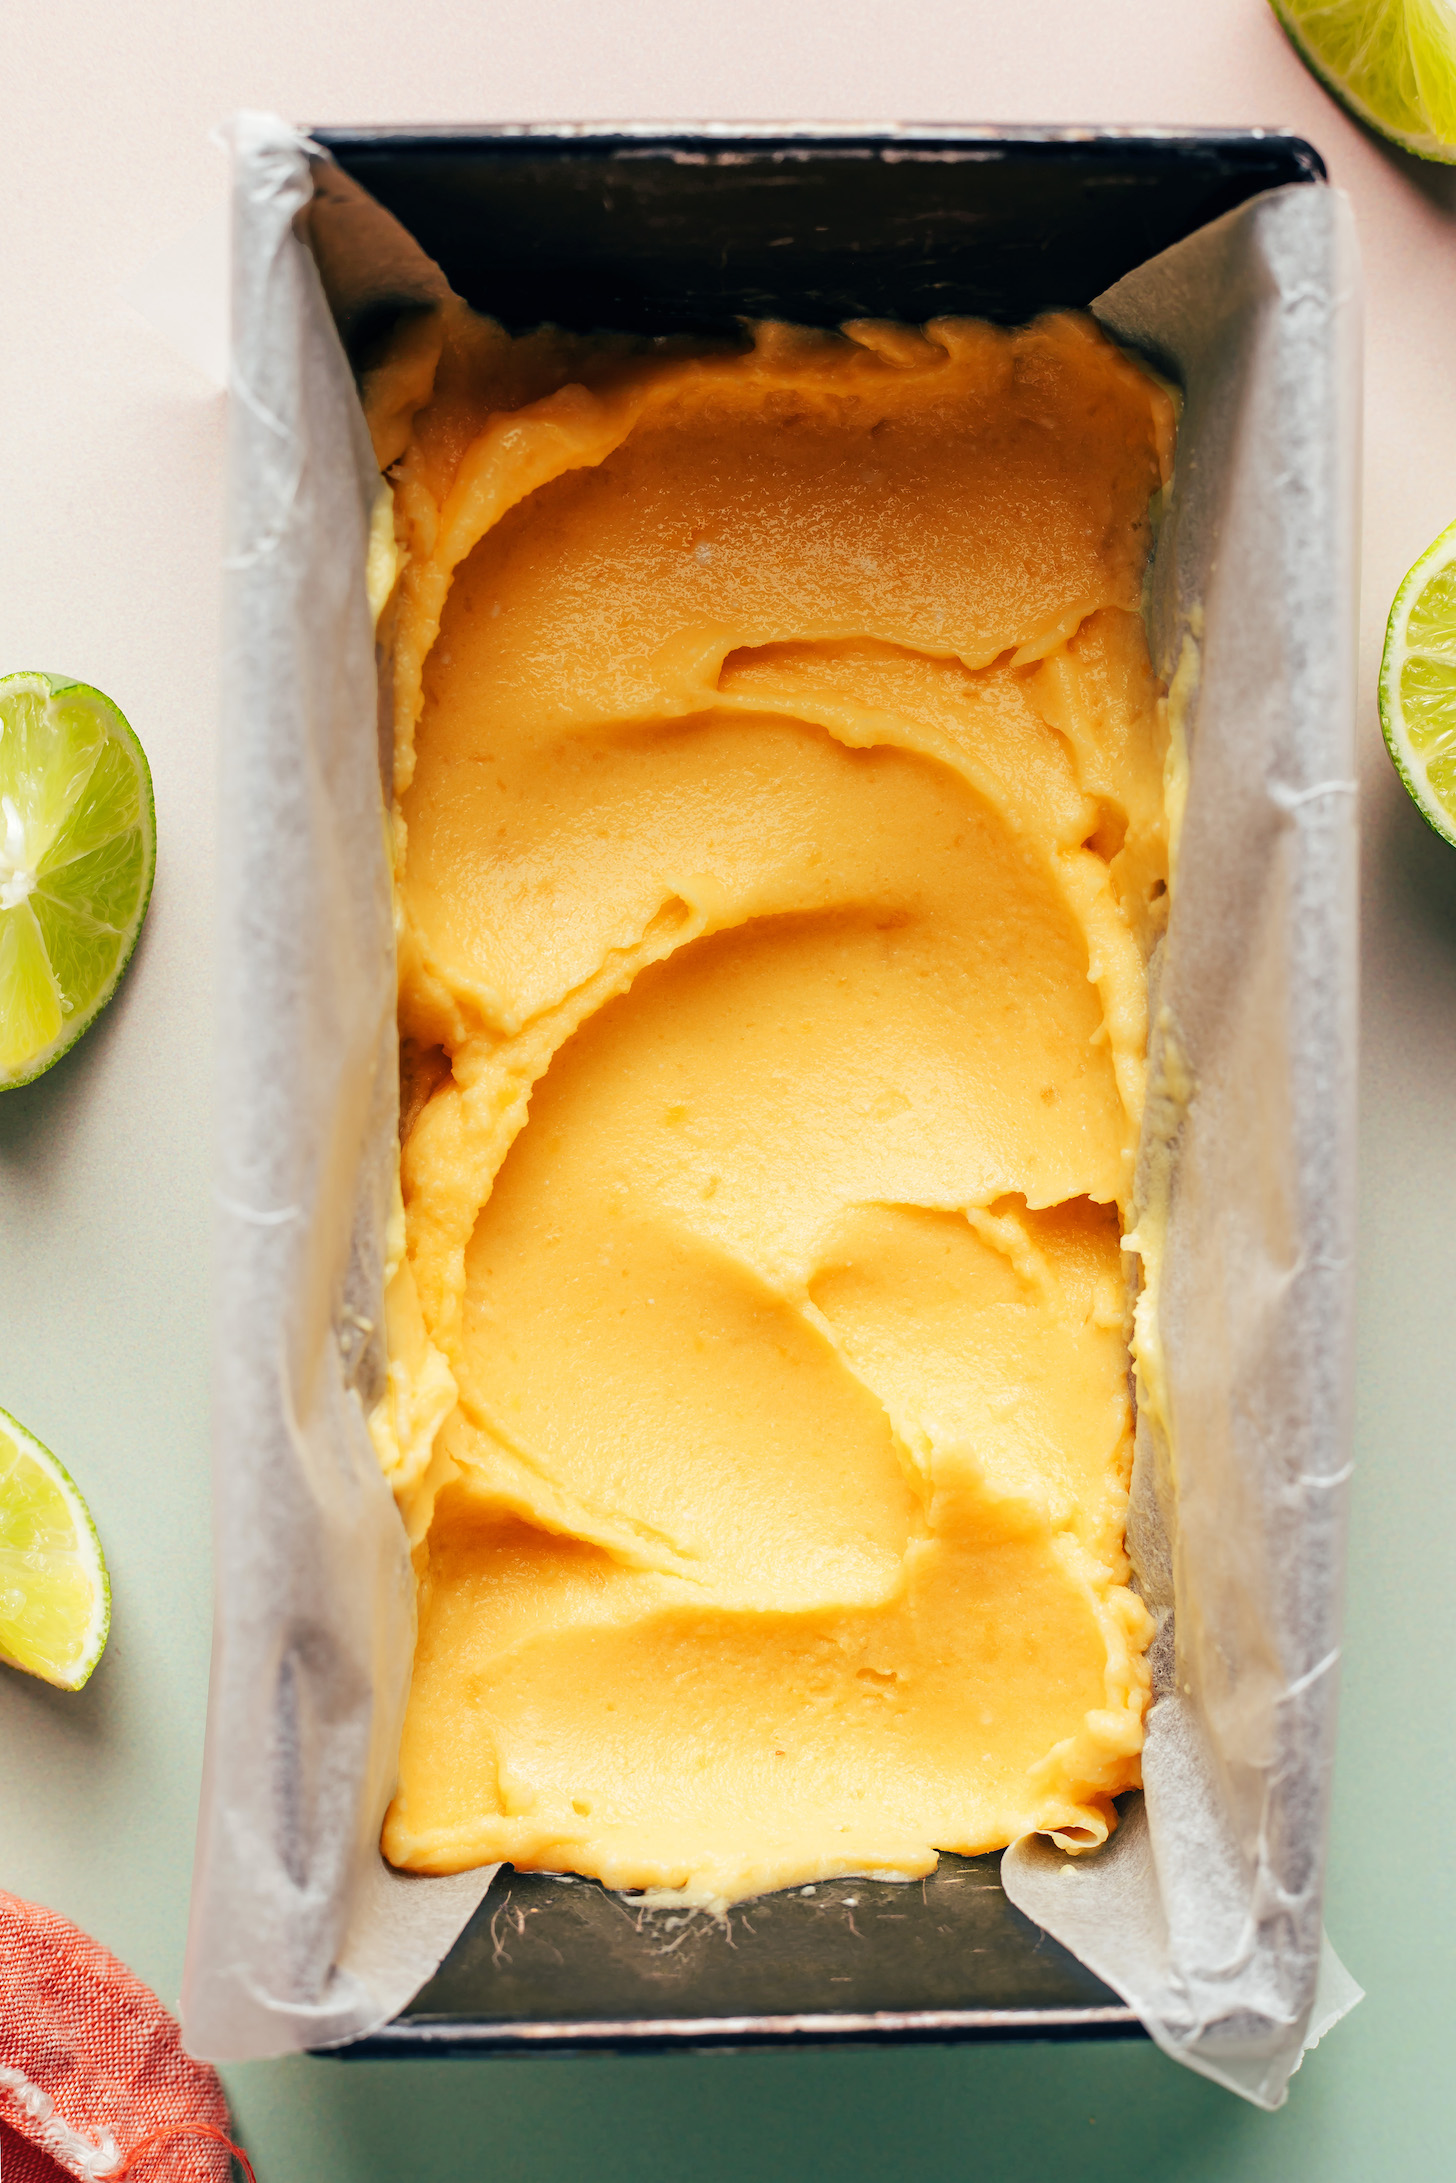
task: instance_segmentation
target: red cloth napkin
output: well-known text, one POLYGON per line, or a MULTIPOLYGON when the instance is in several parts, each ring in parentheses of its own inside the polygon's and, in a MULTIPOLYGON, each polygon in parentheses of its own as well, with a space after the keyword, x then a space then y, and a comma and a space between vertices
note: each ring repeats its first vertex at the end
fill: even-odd
MULTIPOLYGON (((56 1913, 0 1892, 0 2183, 57 2183, 66 2176, 92 2183, 229 2183, 232 2153, 225 2100, 215 2070, 184 2055, 176 2022, 153 1993, 110 1953, 56 1913)), ((254 2172, 239 2151, 239 2161, 250 2179, 254 2172)))

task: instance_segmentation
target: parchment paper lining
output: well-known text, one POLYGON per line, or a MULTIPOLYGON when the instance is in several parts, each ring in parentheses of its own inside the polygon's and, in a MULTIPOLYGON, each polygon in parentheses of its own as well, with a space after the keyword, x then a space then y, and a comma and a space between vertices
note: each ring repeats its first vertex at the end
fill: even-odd
MULTIPOLYGON (((1162 1366, 1166 1433, 1141 1402, 1129 1548, 1159 1626, 1145 1780, 1106 1850, 1072 1861, 1033 1837, 1005 1854, 1010 1897, 1126 1997, 1166 2051, 1262 2105, 1276 2105, 1306 2044, 1359 1995, 1329 1954, 1317 2004, 1325 1822, 1334 1730, 1349 1420, 1354 1056, 1353 563, 1358 326, 1351 220, 1337 192, 1306 185, 1267 193, 1134 272, 1093 306, 1108 329, 1182 386, 1187 405, 1148 597, 1155 665, 1168 682, 1182 657, 1189 783, 1168 937, 1157 972, 1151 1113, 1140 1160, 1141 1231, 1162 1240, 1162 1271, 1145 1305, 1143 1383, 1162 1366)), ((183 2009, 189 2048, 228 2061, 350 2040, 389 2020, 431 1974, 477 1905, 492 1874, 410 1879, 385 1867, 376 1844, 393 1777, 414 1633, 405 1539, 363 1423, 383 1372, 380 1278, 396 1122, 393 938, 376 731, 376 672, 363 572, 376 473, 339 335, 370 302, 428 301, 440 277, 397 226, 274 116, 236 120, 230 509, 225 648, 215 1443, 217 1611, 207 1756, 183 2009)))

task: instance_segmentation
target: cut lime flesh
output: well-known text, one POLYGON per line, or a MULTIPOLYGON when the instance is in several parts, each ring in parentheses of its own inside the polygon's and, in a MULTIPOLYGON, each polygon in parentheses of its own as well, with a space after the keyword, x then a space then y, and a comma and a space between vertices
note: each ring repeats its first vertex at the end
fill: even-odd
POLYGON ((5 1412, 0 1410, 0 1660, 68 1690, 84 1685, 104 1649, 111 1619, 109 1582, 100 1542, 83 1498, 58 1460, 5 1412))
POLYGON ((1304 60, 1353 114, 1410 152, 1427 159, 1456 163, 1456 9, 1451 0, 1271 0, 1274 10, 1304 60))
POLYGON ((84 1033, 112 996, 133 951, 149 901, 155 864, 155 814, 150 773, 142 746, 116 707, 99 690, 63 678, 28 672, 0 679, 0 1092, 29 1082, 49 1068, 84 1033))
POLYGON ((1379 685, 1379 708, 1384 738, 1404 783, 1427 822, 1446 840, 1456 846, 1456 526, 1454 522, 1415 564, 1400 586, 1389 617, 1379 685))

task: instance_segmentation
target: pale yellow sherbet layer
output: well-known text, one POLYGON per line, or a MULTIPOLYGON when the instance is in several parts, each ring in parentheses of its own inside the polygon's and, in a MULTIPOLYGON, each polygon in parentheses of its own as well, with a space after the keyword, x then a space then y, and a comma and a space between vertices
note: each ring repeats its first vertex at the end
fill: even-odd
POLYGON ((966 321, 816 335, 765 325, 746 354, 506 334, 455 306, 417 324, 369 388, 380 460, 392 465, 403 573, 383 627, 395 655, 405 1226, 389 1292, 393 1384, 375 1429, 415 1544, 421 1629, 386 1854, 436 1873, 503 1858, 716 1902, 845 1871, 926 1872, 940 1849, 979 1853, 1036 1828, 1083 1848, 1106 1837, 1115 1795, 1138 1781, 1148 1628, 1123 1552, 1131 1428, 1121 1235, 1143 1096, 1146 962, 1165 909, 1164 732, 1138 612, 1151 498, 1168 474, 1173 420, 1165 394, 1082 319, 1057 316, 1014 334, 966 321))

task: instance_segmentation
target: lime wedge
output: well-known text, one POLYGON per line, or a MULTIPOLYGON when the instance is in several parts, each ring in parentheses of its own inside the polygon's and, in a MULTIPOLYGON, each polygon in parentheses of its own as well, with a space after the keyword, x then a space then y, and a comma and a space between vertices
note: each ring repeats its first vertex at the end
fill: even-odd
POLYGON ((1356 116, 1409 151, 1428 159, 1456 162, 1456 8, 1451 0, 1270 0, 1277 15, 1305 62, 1356 116))
POLYGON ((0 679, 0 1092, 28 1082, 47 1070, 84 1033, 112 996, 131 955, 148 905, 155 864, 155 821, 150 772, 141 745, 114 704, 94 688, 59 677, 27 672, 0 679))
POLYGON ((1379 682, 1379 709, 1385 739, 1400 776, 1424 818, 1444 839, 1456 846, 1456 526, 1453 522, 1409 571, 1396 596, 1389 619, 1379 682))
POLYGON ((5 1412, 0 1410, 0 1660, 66 1689, 78 1689, 85 1683, 104 1649, 110 1622, 110 1590, 103 1554, 93 1521, 77 1488, 56 1458, 5 1412))

